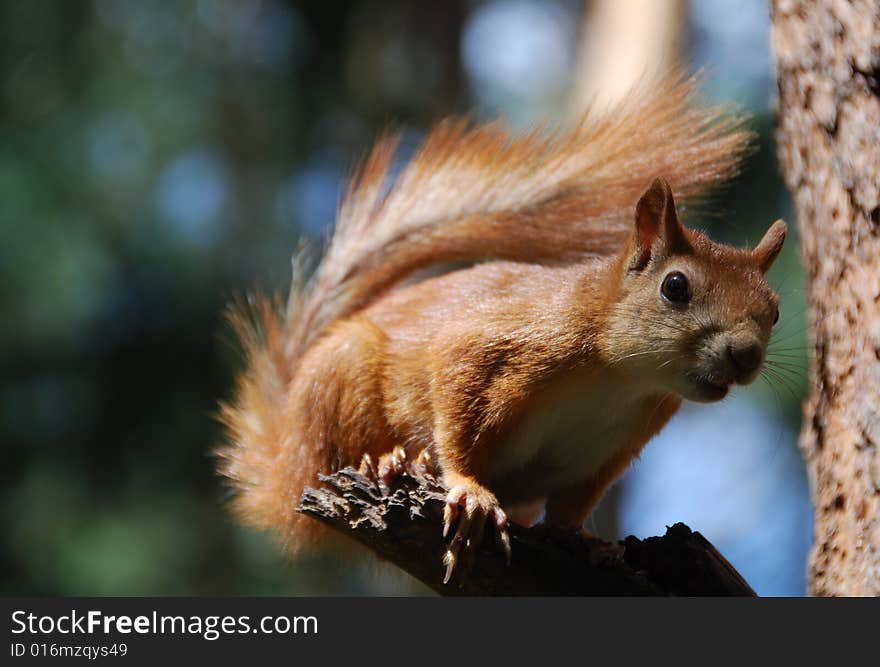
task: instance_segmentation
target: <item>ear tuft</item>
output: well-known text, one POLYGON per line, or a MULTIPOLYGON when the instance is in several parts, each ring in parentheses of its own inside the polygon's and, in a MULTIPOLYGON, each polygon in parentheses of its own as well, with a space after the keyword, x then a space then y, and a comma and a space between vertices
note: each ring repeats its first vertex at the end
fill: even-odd
POLYGON ((787 226, 781 219, 774 222, 768 229, 761 240, 752 251, 752 256, 754 260, 758 265, 763 273, 768 271, 778 256, 783 246, 787 232, 787 226))
POLYGON ((645 267, 653 255, 658 251, 671 252, 687 242, 676 212, 672 191, 667 181, 662 178, 656 178, 639 200, 636 206, 633 255, 629 264, 632 270, 640 270, 645 267))

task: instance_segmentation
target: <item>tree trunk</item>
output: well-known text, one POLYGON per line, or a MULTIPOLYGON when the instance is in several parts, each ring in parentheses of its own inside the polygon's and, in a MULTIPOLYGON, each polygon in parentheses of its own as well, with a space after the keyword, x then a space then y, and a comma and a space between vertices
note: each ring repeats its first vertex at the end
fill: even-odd
POLYGON ((687 8, 684 0, 647 1, 643 0, 594 0, 587 3, 582 22, 578 60, 571 93, 571 115, 579 121, 585 109, 600 111, 622 100, 641 82, 651 82, 682 62, 682 49, 687 21, 687 8))
POLYGON ((805 407, 800 445, 808 464, 815 510, 814 546, 810 558, 809 574, 811 591, 817 595, 880 595, 880 205, 880 4, 875 0, 774 0, 772 10, 779 93, 779 157, 787 185, 793 196, 807 277, 807 300, 814 353, 811 375, 813 389, 805 407))

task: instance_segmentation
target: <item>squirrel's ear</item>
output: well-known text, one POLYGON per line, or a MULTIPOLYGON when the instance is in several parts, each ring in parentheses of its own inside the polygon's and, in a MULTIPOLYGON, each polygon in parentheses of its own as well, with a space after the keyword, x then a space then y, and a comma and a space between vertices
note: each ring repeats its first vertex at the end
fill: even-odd
POLYGON ((630 265, 630 270, 641 270, 647 265, 651 258, 659 252, 669 254, 675 251, 690 247, 676 212, 672 191, 665 179, 657 178, 639 200, 636 207, 635 224, 630 265))
POLYGON ((781 219, 774 222, 769 228, 761 240, 752 252, 752 257, 758 265, 763 273, 766 273, 770 268, 782 249, 786 237, 787 229, 786 225, 781 219))

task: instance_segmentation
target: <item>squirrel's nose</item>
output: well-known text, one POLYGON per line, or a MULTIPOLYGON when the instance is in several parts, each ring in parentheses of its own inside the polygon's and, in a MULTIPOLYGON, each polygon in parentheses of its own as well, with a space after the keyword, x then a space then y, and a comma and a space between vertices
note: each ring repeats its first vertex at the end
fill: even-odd
POLYGON ((763 353, 760 345, 756 343, 750 343, 742 345, 729 344, 727 348, 727 354, 734 366, 741 375, 747 375, 755 371, 761 364, 763 353))

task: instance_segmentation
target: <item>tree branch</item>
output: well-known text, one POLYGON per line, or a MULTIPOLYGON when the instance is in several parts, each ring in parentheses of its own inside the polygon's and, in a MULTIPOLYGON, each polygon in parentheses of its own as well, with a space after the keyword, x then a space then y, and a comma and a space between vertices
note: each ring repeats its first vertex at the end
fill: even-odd
POLYGON ((395 480, 389 492, 384 492, 375 481, 350 467, 328 475, 318 475, 327 488, 305 488, 298 510, 355 539, 385 559, 392 562, 440 594, 448 596, 473 595, 549 596, 572 595, 722 595, 755 596, 754 591, 731 565, 703 536, 679 522, 668 529, 665 536, 641 540, 631 537, 614 544, 541 526, 526 529, 511 523, 512 562, 508 567, 501 553, 484 544, 464 582, 444 584, 441 557, 446 548, 440 531, 446 490, 431 474, 403 474, 395 480))

